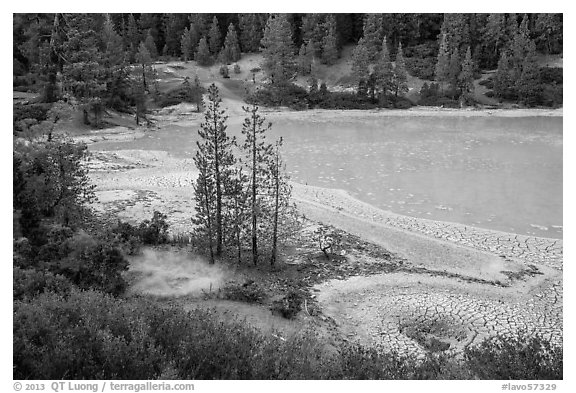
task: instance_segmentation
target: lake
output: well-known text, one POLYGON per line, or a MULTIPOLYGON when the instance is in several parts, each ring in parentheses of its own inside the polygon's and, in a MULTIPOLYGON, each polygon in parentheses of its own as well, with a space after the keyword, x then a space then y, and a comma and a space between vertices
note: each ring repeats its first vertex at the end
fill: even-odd
MULTIPOLYGON (((459 223, 508 232, 562 239, 563 143, 561 117, 415 117, 386 116, 352 120, 336 113, 333 119, 295 120, 292 113, 287 119, 275 119, 271 137, 283 136, 285 141, 283 153, 291 178, 296 182, 346 190, 357 198, 380 208, 404 215, 459 223)), ((136 141, 96 143, 92 148, 100 150, 135 149, 166 150, 178 155, 193 155, 197 138, 196 128, 172 125, 136 141)), ((232 135, 240 135, 240 125, 236 122, 228 127, 232 135)))

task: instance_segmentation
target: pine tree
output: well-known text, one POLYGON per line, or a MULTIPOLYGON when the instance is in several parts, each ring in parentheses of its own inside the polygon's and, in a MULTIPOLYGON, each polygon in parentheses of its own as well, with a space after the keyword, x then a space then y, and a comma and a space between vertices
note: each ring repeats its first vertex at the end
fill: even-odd
POLYGON ((515 97, 515 91, 512 80, 510 68, 510 62, 507 56, 505 51, 502 50, 500 59, 498 63, 498 67, 494 79, 494 91, 497 97, 504 99, 507 99, 515 97))
POLYGON ((530 41, 527 53, 522 66, 522 71, 516 85, 516 89, 518 93, 518 97, 525 105, 530 106, 536 105, 540 102, 542 89, 540 78, 540 70, 537 62, 535 45, 533 41, 530 41))
POLYGON ((394 76, 393 80, 394 84, 394 92, 396 99, 399 93, 405 93, 409 91, 407 81, 407 74, 403 52, 401 42, 398 48, 394 69, 394 76))
POLYGON ((369 75, 369 53, 363 38, 361 38, 358 42, 352 53, 352 74, 354 78, 358 84, 367 82, 369 75))
POLYGON ((181 51, 184 57, 184 61, 186 62, 192 59, 193 55, 192 38, 190 30, 187 28, 185 28, 181 38, 181 51))
POLYGON ((460 75, 461 67, 461 63, 459 54, 457 49, 453 49, 450 59, 448 75, 448 80, 450 87, 455 95, 456 91, 458 87, 458 76, 460 75))
POLYGON ((263 67, 271 79, 273 85, 281 86, 289 82, 297 71, 296 66, 294 52, 294 45, 292 39, 292 32, 290 24, 285 14, 274 15, 270 16, 266 25, 262 42, 264 62, 263 67))
POLYGON ((263 26, 260 20, 262 14, 239 14, 240 40, 241 47, 243 52, 256 52, 260 50, 260 45, 263 35, 263 26))
POLYGON ((202 238, 207 238, 209 247, 210 263, 214 264, 214 226, 215 196, 216 192, 210 165, 206 152, 202 150, 200 146, 194 158, 195 165, 199 171, 199 175, 194 185, 194 189, 196 206, 196 213, 193 222, 196 227, 194 232, 202 238))
POLYGON ((155 41, 152 35, 151 29, 148 29, 146 37, 144 43, 149 53, 152 60, 153 60, 157 59, 158 55, 158 53, 155 41))
POLYGON ((135 56, 138 50, 139 43, 141 42, 141 37, 138 25, 133 14, 129 14, 127 30, 125 36, 126 48, 128 51, 130 56, 129 57, 130 61, 134 61, 135 56))
POLYGON ((439 51, 436 64, 435 71, 435 80, 440 83, 441 87, 443 87, 445 82, 449 81, 449 72, 450 56, 448 50, 448 42, 445 33, 441 37, 439 51))
POLYGON ((310 54, 307 53, 307 46, 304 42, 300 48, 298 58, 297 60, 299 72, 303 75, 309 75, 311 71, 312 60, 310 54))
POLYGON ((136 55, 136 60, 140 65, 142 69, 141 77, 144 91, 149 91, 148 83, 152 69, 151 65, 152 61, 150 54, 144 42, 141 42, 138 48, 138 51, 136 55))
POLYGON ((198 150, 198 154, 202 156, 206 160, 207 166, 206 176, 211 179, 214 185, 214 203, 213 224, 216 248, 215 255, 217 256, 221 255, 223 248, 223 195, 227 184, 231 182, 232 168, 235 164, 235 159, 231 149, 236 145, 235 138, 230 138, 226 132, 227 124, 226 126, 227 117, 224 110, 220 108, 222 102, 219 93, 218 88, 213 83, 208 90, 208 101, 204 121, 201 125, 198 131, 201 141, 197 142, 198 150))
POLYGON ((333 65, 337 61, 338 57, 337 37, 336 24, 336 20, 333 15, 329 15, 326 20, 325 25, 326 34, 322 42, 322 59, 323 63, 329 65, 333 65))
POLYGON ((218 20, 216 16, 214 16, 212 22, 208 35, 208 42, 211 55, 216 55, 219 53, 221 46, 221 35, 218 23, 218 20))
POLYGON ((380 46, 382 41, 382 37, 381 14, 367 14, 365 18, 363 30, 363 37, 366 48, 368 52, 369 61, 375 60, 380 46))
POLYGON ((376 89, 380 91, 381 94, 385 96, 388 92, 392 91, 393 85, 394 71, 392 63, 390 59, 387 43, 387 39, 385 36, 382 45, 382 50, 379 55, 377 62, 374 68, 374 72, 376 89))
POLYGON ((220 55, 223 63, 229 64, 235 62, 239 61, 241 56, 239 43, 234 25, 231 23, 228 28, 227 35, 225 39, 224 46, 220 55))
POLYGON ((197 107, 197 112, 200 112, 203 105, 202 95, 203 89, 200 82, 198 75, 196 73, 194 80, 194 86, 193 90, 194 94, 194 99, 196 103, 197 107))
POLYGON ((452 52, 455 48, 459 53, 464 47, 471 46, 470 25, 469 15, 460 13, 446 13, 444 16, 444 20, 441 29, 441 34, 446 36, 447 46, 449 52, 452 52))
POLYGON ((116 65, 121 65, 124 61, 124 51, 122 47, 122 39, 118 33, 117 33, 109 14, 106 15, 102 30, 102 39, 106 65, 110 68, 116 65))
POLYGON ((486 25, 483 30, 482 37, 483 44, 491 55, 494 62, 497 62, 500 50, 505 47, 507 41, 505 15, 501 13, 493 13, 488 16, 486 25))
POLYGON ((253 264, 257 265, 259 256, 258 239, 258 223, 260 216, 264 210, 263 199, 260 195, 263 181, 267 168, 267 162, 271 153, 271 146, 265 142, 266 132, 271 128, 271 124, 264 126, 266 119, 259 114, 257 105, 251 107, 242 107, 247 116, 244 121, 242 131, 245 138, 242 148, 246 155, 250 178, 250 203, 251 225, 251 234, 252 256, 253 264))
POLYGON ((468 100, 471 96, 474 90, 474 78, 473 73, 474 65, 472 59, 470 47, 468 47, 465 57, 464 61, 462 62, 461 71, 458 78, 459 83, 459 87, 462 95, 465 100, 468 100))
POLYGON ((311 46, 313 55, 317 57, 321 57, 324 38, 326 37, 327 33, 325 22, 327 14, 310 13, 305 15, 302 19, 302 24, 301 28, 302 40, 311 46))
POLYGON ((280 154, 280 148, 283 142, 282 137, 275 143, 272 160, 270 160, 270 171, 273 189, 274 204, 272 242, 272 247, 270 263, 271 265, 275 265, 277 254, 278 227, 281 205, 281 198, 283 181, 282 176, 282 162, 280 154))
POLYGON ((197 51, 195 55, 195 61, 201 66, 206 66, 211 65, 213 60, 212 59, 206 38, 204 36, 199 42, 197 51))
POLYGON ((522 68, 525 59, 531 47, 532 42, 529 36, 530 33, 528 29, 528 16, 524 15, 523 19, 517 32, 511 42, 510 48, 511 58, 510 58, 512 66, 514 78, 518 79, 522 72, 522 68))

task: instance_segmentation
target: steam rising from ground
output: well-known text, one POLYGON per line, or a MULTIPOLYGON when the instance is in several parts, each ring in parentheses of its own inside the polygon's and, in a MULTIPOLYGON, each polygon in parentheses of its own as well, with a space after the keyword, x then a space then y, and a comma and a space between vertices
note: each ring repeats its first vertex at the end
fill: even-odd
POLYGON ((207 292, 211 289, 216 291, 225 281, 225 272, 217 266, 208 264, 204 259, 186 252, 160 251, 145 249, 141 255, 130 260, 130 271, 136 277, 131 290, 136 293, 167 297, 172 297, 201 294, 203 290, 207 292))

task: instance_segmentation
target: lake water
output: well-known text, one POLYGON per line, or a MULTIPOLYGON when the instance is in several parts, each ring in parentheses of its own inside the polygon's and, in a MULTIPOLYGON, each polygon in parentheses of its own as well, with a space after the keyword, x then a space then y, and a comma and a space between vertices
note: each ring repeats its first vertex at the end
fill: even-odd
MULTIPOLYGON (((381 117, 354 121, 341 119, 308 121, 287 119, 275 120, 271 137, 284 136, 284 156, 291 178, 300 183, 346 190, 357 198, 380 208, 404 215, 454 222, 515 233, 557 238, 562 238, 562 190, 563 156, 562 117, 537 117, 515 118, 492 117, 381 117)), ((95 144, 95 149, 142 149, 165 150, 181 155, 192 155, 197 137, 196 128, 172 126, 149 135, 133 142, 95 144)), ((239 135, 240 125, 229 126, 230 134, 239 135)))

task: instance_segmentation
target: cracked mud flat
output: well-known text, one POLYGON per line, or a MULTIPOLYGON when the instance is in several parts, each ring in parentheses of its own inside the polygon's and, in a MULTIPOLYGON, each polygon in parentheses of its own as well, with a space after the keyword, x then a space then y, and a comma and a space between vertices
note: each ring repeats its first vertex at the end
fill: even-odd
MULTIPOLYGON (((505 233, 457 224, 402 216, 381 210, 353 198, 344 191, 294 184, 294 199, 300 209, 309 219, 331 225, 383 247, 406 261, 405 268, 397 272, 326 281, 315 286, 318 302, 324 314, 336 322, 338 333, 348 340, 381 345, 385 348, 402 353, 421 354, 425 351, 457 351, 486 337, 497 334, 513 334, 520 330, 540 335, 562 344, 563 254, 563 241, 505 233)), ((192 186, 197 174, 193 160, 173 157, 165 151, 118 150, 95 152, 88 165, 99 199, 96 209, 132 222, 150 218, 155 209, 168 215, 171 232, 176 233, 188 232, 194 207, 192 186)))

